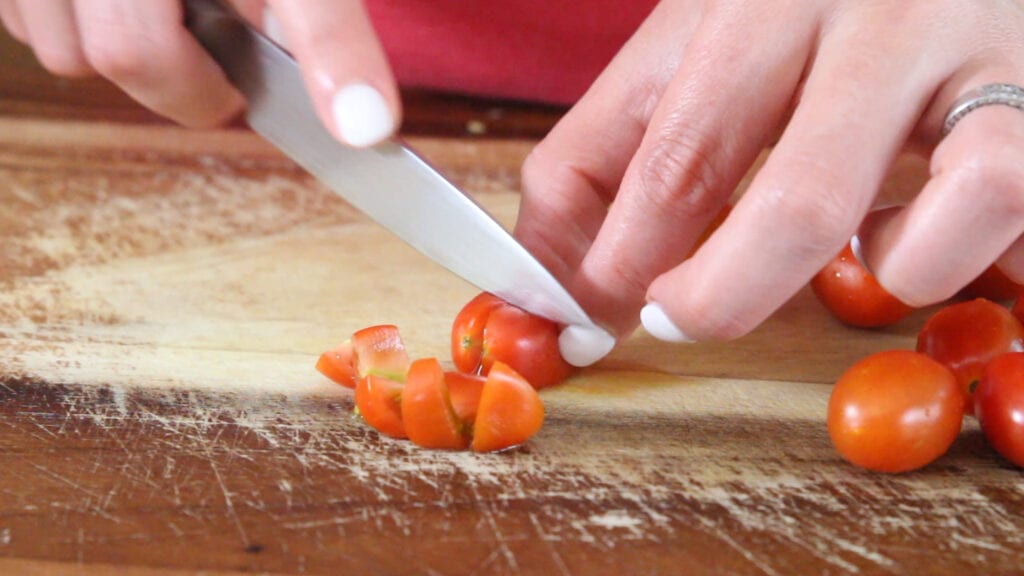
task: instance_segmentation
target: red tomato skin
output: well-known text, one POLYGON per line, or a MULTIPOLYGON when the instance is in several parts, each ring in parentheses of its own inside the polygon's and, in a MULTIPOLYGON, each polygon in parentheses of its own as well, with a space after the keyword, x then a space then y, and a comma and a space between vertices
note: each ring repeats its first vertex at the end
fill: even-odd
POLYGON ((975 413, 986 438, 993 448, 1009 461, 1017 466, 1024 467, 1024 353, 1014 352, 1001 355, 989 362, 974 395, 975 413))
POLYGON ((843 458, 856 465, 874 471, 894 473, 911 471, 929 464, 947 451, 960 432, 964 410, 964 404, 955 377, 948 368, 925 355, 907 350, 891 350, 870 355, 851 366, 835 384, 828 405, 828 430, 834 446, 843 458))
POLYGON ((353 346, 350 340, 346 341, 332 349, 322 353, 316 364, 316 369, 322 374, 331 380, 348 388, 355 389, 358 378, 356 370, 353 346))
POLYGON ((472 374, 456 371, 446 371, 443 376, 449 392, 449 396, 453 409, 460 420, 471 427, 475 421, 482 391, 486 378, 480 375, 472 374))
POLYGON ((482 292, 467 303, 457 315, 453 323, 451 338, 451 351, 453 362, 457 370, 467 373, 476 373, 480 371, 483 352, 483 336, 486 323, 491 311, 506 304, 503 300, 487 292, 482 292))
POLYGON ((488 317, 483 337, 482 373, 487 374, 496 361, 504 362, 521 375, 537 389, 541 389, 559 384, 573 373, 574 368, 561 357, 558 341, 558 327, 554 322, 531 314, 511 305, 507 305, 493 309, 488 317))
POLYGON ((545 415, 543 404, 537 391, 530 383, 506 364, 497 360, 488 375, 482 391, 476 420, 473 427, 472 450, 476 452, 488 452, 506 449, 522 444, 535 435, 542 427, 545 415))
POLYGON ((1024 290, 1018 296, 1013 306, 1012 310, 1012 314, 1020 321, 1024 324, 1024 290))
POLYGON ((355 388, 355 402, 361 416, 366 423, 383 435, 398 439, 403 439, 407 437, 401 414, 401 398, 403 387, 401 383, 379 376, 371 374, 359 380, 355 388))
POLYGON ((994 263, 960 292, 962 297, 969 298, 983 298, 995 301, 1010 301, 1024 290, 1024 286, 1015 282, 1006 276, 994 263))
POLYGON ((980 298, 945 306, 928 319, 918 334, 916 349, 946 365, 952 370, 960 384, 968 412, 974 413, 973 390, 982 377, 986 364, 1001 353, 1024 350, 1024 325, 1005 307, 990 300, 980 298))
POLYGON ((879 284, 876 278, 857 261, 849 244, 829 263, 815 275, 810 284, 813 292, 824 306, 840 321, 851 326, 866 328, 878 328, 890 325, 904 318, 912 312, 913 308, 905 304, 889 293, 879 284))
POLYGON ((433 449, 461 450, 467 448, 470 443, 467 427, 459 419, 452 405, 443 370, 437 359, 433 358, 416 359, 410 366, 402 398, 401 412, 406 434, 411 441, 421 447, 433 449))

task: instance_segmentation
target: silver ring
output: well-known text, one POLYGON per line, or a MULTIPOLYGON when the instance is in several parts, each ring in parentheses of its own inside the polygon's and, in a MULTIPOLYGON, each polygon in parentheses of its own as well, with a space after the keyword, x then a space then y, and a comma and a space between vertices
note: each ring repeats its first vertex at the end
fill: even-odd
POLYGON ((969 113, 981 107, 991 105, 1004 105, 1013 107, 1024 111, 1024 87, 1007 83, 994 83, 981 86, 966 93, 954 102, 946 116, 943 124, 941 136, 946 136, 961 119, 969 113))

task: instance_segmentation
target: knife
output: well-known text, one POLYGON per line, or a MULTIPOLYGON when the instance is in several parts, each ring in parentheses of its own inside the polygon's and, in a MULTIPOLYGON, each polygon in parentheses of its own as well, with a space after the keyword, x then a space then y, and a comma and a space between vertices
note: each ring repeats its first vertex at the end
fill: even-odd
MULTIPOLYGON (((275 43, 248 25, 240 16, 213 0, 185 0, 186 26, 247 100, 246 118, 252 128, 342 198, 426 256, 472 284, 530 312, 570 327, 574 332, 574 340, 600 341, 603 356, 615 342, 608 333, 594 324, 583 309, 551 273, 505 230, 493 217, 396 138, 370 148, 356 149, 339 143, 322 124, 305 89, 300 70, 295 60, 275 43)), ((563 341, 563 356, 579 366, 597 360, 570 358, 563 341)))

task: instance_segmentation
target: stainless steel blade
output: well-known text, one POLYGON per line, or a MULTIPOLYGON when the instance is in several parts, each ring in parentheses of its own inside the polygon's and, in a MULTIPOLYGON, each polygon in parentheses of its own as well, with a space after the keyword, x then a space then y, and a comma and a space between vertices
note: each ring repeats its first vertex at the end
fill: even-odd
POLYGON ((369 149, 354 149, 338 143, 322 125, 303 84, 300 69, 291 56, 213 0, 186 0, 188 27, 248 100, 247 118, 250 126, 340 196, 422 253, 474 285, 531 312, 565 324, 592 326, 590 318, 557 280, 488 213, 405 146, 394 140, 369 149))

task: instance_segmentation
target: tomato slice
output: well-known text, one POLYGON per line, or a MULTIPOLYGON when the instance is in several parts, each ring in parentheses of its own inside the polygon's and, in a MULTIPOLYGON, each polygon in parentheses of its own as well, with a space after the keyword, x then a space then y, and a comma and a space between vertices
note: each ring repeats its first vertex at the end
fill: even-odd
POLYGON ((1006 276, 996 265, 992 263, 984 272, 961 291, 962 296, 968 298, 984 298, 996 301, 1010 301, 1024 290, 1024 286, 1015 282, 1006 276))
POLYGON ((848 243, 836 257, 813 277, 810 284, 813 292, 822 303, 837 319, 849 325, 864 328, 878 328, 893 324, 911 313, 913 309, 886 291, 872 274, 859 263, 848 243))
POLYGON ((539 395, 533 386, 505 363, 496 360, 492 366, 484 384, 473 430, 472 451, 485 452, 505 449, 524 443, 539 431, 544 421, 544 407, 539 395))
POLYGON ((504 301, 490 293, 484 292, 479 294, 471 300, 460 310, 453 323, 451 338, 451 351, 453 362, 458 371, 469 373, 476 373, 480 372, 484 343, 483 336, 486 323, 490 314, 494 309, 507 305, 504 301))
POLYGON ((408 354, 397 327, 393 325, 377 325, 362 329, 354 333, 351 338, 355 360, 355 369, 360 378, 370 375, 376 375, 400 382, 404 381, 410 365, 408 354))
POLYGON ((361 416, 368 424, 382 434, 394 438, 403 439, 407 437, 402 417, 402 406, 403 384, 381 376, 371 374, 359 380, 355 387, 355 402, 361 416))
POLYGON ((354 361, 354 350, 351 340, 347 340, 334 348, 321 354, 316 364, 316 369, 322 374, 331 380, 348 388, 356 388, 357 374, 354 361))
POLYGON ((486 375, 497 361, 507 364, 538 390, 558 384, 570 376, 575 369, 561 357, 558 341, 558 327, 554 322, 529 313, 512 305, 504 305, 491 311, 484 330, 483 339, 482 373, 486 375))
POLYGON ((960 384, 969 412, 973 413, 974 404, 972 400, 973 389, 981 379, 986 365, 995 357, 1006 352, 1024 350, 1024 325, 1005 307, 989 300, 979 298, 968 302, 962 302, 944 307, 927 320, 918 335, 916 351, 922 352, 944 364, 952 370, 960 384))
POLYGON ((833 388, 828 405, 828 431, 836 449, 845 459, 856 465, 875 471, 895 473, 909 471, 925 466, 946 452, 959 434, 964 414, 964 403, 955 376, 946 366, 923 354, 907 350, 891 350, 871 355, 854 364, 842 375, 833 388))
POLYGON ((1024 467, 1024 353, 1014 352, 998 356, 988 364, 975 394, 975 411, 982 429, 989 443, 1006 459, 1018 466, 1024 467))
POLYGON ((455 371, 447 371, 444 375, 445 382, 448 388, 452 406, 458 418, 468 426, 472 426, 475 421, 482 391, 486 378, 479 375, 455 371))
POLYGON ((424 448, 447 449, 457 450, 466 448, 469 444, 467 429, 454 410, 445 381, 445 375, 440 363, 434 358, 426 358, 413 361, 409 369, 403 394, 401 410, 406 432, 411 441, 424 448))

